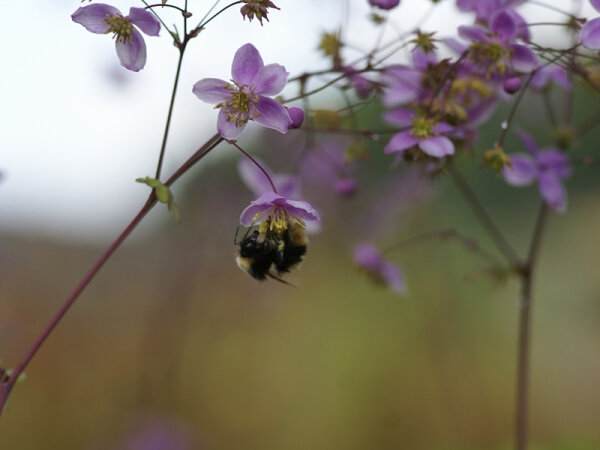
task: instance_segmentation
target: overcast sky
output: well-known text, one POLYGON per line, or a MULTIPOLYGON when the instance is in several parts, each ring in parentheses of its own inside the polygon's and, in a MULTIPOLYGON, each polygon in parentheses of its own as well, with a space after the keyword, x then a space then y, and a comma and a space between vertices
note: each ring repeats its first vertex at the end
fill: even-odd
MULTIPOLYGON (((0 233, 40 233, 61 239, 70 238, 103 241, 113 238, 144 201, 148 189, 133 181, 138 177, 154 174, 178 54, 163 29, 160 38, 147 37, 148 63, 140 73, 128 72, 119 65, 110 36, 92 34, 71 21, 70 15, 82 4, 77 1, 40 0, 18 1, 0 0, 3 12, 2 67, 0 89, 0 170, 3 176, 0 186, 0 233)), ((285 66, 292 75, 327 66, 315 50, 320 32, 345 24, 345 34, 352 45, 369 50, 377 37, 367 19, 370 10, 366 0, 279 0, 280 11, 270 13, 271 21, 262 27, 256 22, 242 21, 236 6, 217 19, 190 45, 186 54, 168 147, 165 174, 169 172, 215 131, 216 112, 211 105, 200 102, 191 92, 192 84, 204 77, 228 78, 233 54, 244 43, 251 42, 258 48, 266 64, 276 62, 285 66)), ((400 30, 407 30, 430 8, 430 2, 423 0, 403 0, 401 6, 392 13, 394 27, 388 27, 387 40, 400 30)), ((455 13, 452 1, 447 0, 437 7, 422 27, 449 36, 459 21, 468 21, 469 17, 455 13)), ((189 5, 198 20, 214 2, 190 0, 189 5)), ((533 5, 526 9, 540 21, 553 17, 545 10, 533 5)), ((141 6, 141 1, 110 1, 124 13, 132 6, 141 6)), ((177 16, 165 14, 167 23, 177 22, 177 16)))

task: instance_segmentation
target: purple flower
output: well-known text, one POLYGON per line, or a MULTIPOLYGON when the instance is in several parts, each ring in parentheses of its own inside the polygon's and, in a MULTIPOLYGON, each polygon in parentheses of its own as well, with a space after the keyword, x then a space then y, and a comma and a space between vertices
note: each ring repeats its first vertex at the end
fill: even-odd
POLYGON ((530 155, 524 154, 510 155, 510 167, 505 167, 503 171, 503 177, 508 184, 515 186, 526 186, 537 180, 540 194, 549 206, 559 212, 565 212, 567 201, 567 194, 561 180, 570 176, 571 168, 565 154, 558 150, 553 148, 538 149, 536 143, 530 135, 520 131, 519 135, 530 155))
POLYGON ((529 85, 536 90, 544 90, 548 88, 553 81, 564 89, 568 91, 571 89, 571 83, 565 69, 559 66, 544 66, 534 74, 529 85))
POLYGON ((373 82, 364 77, 362 74, 351 66, 346 66, 342 69, 347 75, 349 81, 356 93, 359 98, 364 98, 368 96, 373 89, 374 85, 373 82))
MULTIPOLYGON (((595 50, 600 49, 600 18, 596 18, 587 22, 581 29, 580 40, 582 45, 590 49, 595 50)), ((595 9, 600 12, 600 0, 590 0, 590 2, 595 9)))
POLYGON ((469 59, 481 69, 485 71, 486 76, 497 75, 501 76, 510 75, 514 71, 524 73, 528 73, 536 69, 539 63, 536 54, 526 46, 513 42, 518 37, 519 23, 513 16, 504 10, 500 10, 490 17, 489 30, 479 25, 471 26, 460 26, 458 30, 461 37, 472 42, 469 48, 469 59))
POLYGON ((403 154, 406 150, 416 146, 424 153, 435 158, 441 158, 454 153, 454 145, 450 139, 442 134, 447 134, 453 131, 453 127, 443 122, 436 122, 435 120, 422 115, 418 115, 406 109, 395 109, 384 114, 384 120, 389 123, 403 127, 411 126, 410 129, 402 131, 392 137, 385 148, 385 154, 396 153, 403 154))
POLYGON ((399 5, 400 1, 401 0, 369 0, 369 4, 373 6, 375 6, 385 10, 389 10, 394 8, 399 5))
POLYGON ((268 12, 268 8, 280 9, 273 3, 269 0, 241 0, 245 4, 240 11, 244 19, 248 16, 250 22, 255 16, 259 21, 262 27, 263 24, 262 21, 263 18, 269 21, 267 16, 268 12))
POLYGON ((274 192, 266 192, 244 209, 240 217, 240 223, 245 226, 249 226, 261 223, 266 222, 270 230, 277 234, 281 234, 289 227, 290 223, 298 223, 304 226, 305 221, 319 221, 319 216, 315 209, 306 201, 294 200, 290 200, 274 192))
MULTIPOLYGON (((272 188, 265 174, 248 158, 241 158, 238 163, 238 172, 242 180, 246 185, 257 197, 267 192, 271 192, 272 188)), ((257 158, 253 157, 269 175, 273 182, 279 194, 286 198, 301 198, 301 184, 298 176, 283 174, 273 174, 271 170, 257 158)))
POLYGON ((193 85, 193 92, 200 100, 210 103, 216 103, 215 108, 220 108, 217 124, 217 128, 222 137, 229 139, 235 139, 243 132, 249 120, 253 120, 266 127, 274 129, 282 133, 286 133, 293 123, 289 113, 280 103, 268 97, 278 94, 284 87, 287 81, 288 73, 283 66, 276 64, 265 65, 258 51, 253 45, 248 43, 238 49, 234 57, 231 71, 233 84, 214 78, 204 78, 193 85))
POLYGON ((105 4, 97 3, 81 7, 71 15, 73 21, 80 24, 92 33, 101 34, 113 33, 118 57, 122 66, 129 70, 137 72, 145 66, 147 56, 145 42, 137 27, 146 34, 150 36, 159 36, 160 23, 153 13, 143 8, 130 8, 129 15, 124 17, 117 8, 105 4))
POLYGON ((296 129, 301 127, 304 120, 304 112, 301 108, 297 107, 289 107, 291 108, 286 108, 291 119, 291 124, 290 129, 296 129))
POLYGON ((470 12, 475 12, 477 17, 477 22, 487 24, 496 12, 503 11, 512 16, 513 20, 517 23, 518 29, 517 36, 524 40, 528 41, 530 37, 529 29, 526 22, 521 15, 517 13, 514 7, 525 2, 527 0, 457 0, 457 6, 461 11, 470 12))
POLYGON ((503 88, 505 92, 509 94, 513 94, 517 92, 521 87, 521 79, 518 77, 512 77, 507 79, 506 79, 503 85, 503 88))
POLYGON ((309 148, 303 163, 302 172, 310 181, 309 185, 319 188, 324 183, 333 188, 335 192, 343 197, 350 197, 356 193, 358 189, 358 184, 353 175, 355 171, 356 165, 354 161, 363 157, 360 153, 361 147, 354 149, 354 143, 350 143, 334 140, 321 140, 317 146, 309 148))
POLYGON ((387 287, 397 294, 401 294, 405 292, 405 285, 401 271, 397 266, 385 260, 382 254, 375 247, 370 244, 363 243, 356 246, 353 252, 353 260, 355 265, 369 276, 376 283, 387 287))

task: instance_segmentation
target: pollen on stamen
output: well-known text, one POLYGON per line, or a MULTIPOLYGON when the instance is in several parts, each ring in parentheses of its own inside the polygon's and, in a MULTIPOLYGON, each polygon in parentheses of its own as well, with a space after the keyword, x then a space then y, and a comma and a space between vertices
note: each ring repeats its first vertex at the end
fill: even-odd
POLYGON ((121 42, 123 43, 127 42, 132 43, 132 38, 131 34, 133 26, 129 19, 120 15, 116 15, 112 16, 109 16, 102 21, 110 28, 106 32, 106 34, 113 33, 113 37, 117 42, 121 42))

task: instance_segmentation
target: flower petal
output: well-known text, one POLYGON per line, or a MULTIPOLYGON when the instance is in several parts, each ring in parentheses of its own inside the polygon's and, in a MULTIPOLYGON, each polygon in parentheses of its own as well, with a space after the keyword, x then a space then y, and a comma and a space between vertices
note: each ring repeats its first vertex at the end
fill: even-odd
POLYGON ((388 111, 383 115, 383 118, 387 123, 401 127, 405 127, 412 126, 414 114, 412 111, 405 109, 400 108, 388 111))
POLYGON ((534 70, 539 66, 539 61, 536 54, 532 50, 527 47, 523 45, 518 44, 514 44, 509 47, 512 49, 511 60, 513 67, 517 72, 526 73, 532 72, 534 70))
POLYGON ((263 61, 257 49, 252 44, 248 43, 239 48, 234 55, 231 72, 233 80, 240 85, 250 85, 253 81, 258 72, 264 65, 263 61))
POLYGON ((110 27, 103 21, 111 16, 121 15, 119 10, 109 5, 98 3, 95 4, 91 4, 77 9, 71 16, 73 21, 80 24, 92 33, 101 34, 107 33, 110 27))
POLYGON ((319 215, 315 209, 306 201, 294 200, 286 200, 284 207, 288 215, 299 218, 304 221, 316 221, 320 220, 319 215))
POLYGON ((219 133, 223 138, 228 139, 234 139, 240 136, 245 128, 247 123, 237 126, 235 122, 227 120, 230 116, 221 109, 218 115, 217 124, 217 129, 219 133))
MULTIPOLYGON (((243 182, 257 197, 267 192, 272 191, 272 188, 265 174, 258 168, 254 162, 247 158, 241 158, 238 163, 238 172, 243 182)), ((254 157, 254 158, 273 179, 271 171, 259 158, 254 157)), ((277 186, 277 187, 279 191, 279 186, 277 186)))
POLYGON ((276 130, 284 134, 288 131, 292 124, 292 121, 289 114, 283 105, 276 101, 267 97, 259 96, 259 100, 257 104, 257 108, 260 113, 259 115, 255 116, 254 120, 262 125, 276 130))
POLYGON ((516 36, 517 32, 517 28, 516 23, 513 18, 510 14, 502 10, 501 10, 492 16, 490 23, 490 27, 492 31, 496 34, 502 39, 509 42, 513 40, 516 36))
POLYGON ((533 182, 538 175, 538 170, 534 160, 529 155, 523 154, 510 155, 510 166, 504 167, 502 174, 507 183, 513 186, 526 186, 533 182))
POLYGON ((194 84, 192 91, 202 101, 213 104, 223 102, 231 97, 231 92, 226 87, 231 85, 227 82, 223 80, 214 78, 204 78, 194 84))
POLYGON ((276 174, 272 177, 275 185, 279 193, 287 198, 292 198, 292 199, 301 197, 301 185, 299 177, 294 175, 282 174, 276 174))
POLYGON ((146 53, 146 48, 144 40, 140 32, 133 28, 131 31, 131 41, 122 42, 117 40, 116 45, 116 51, 122 66, 132 71, 137 72, 144 68, 147 56, 146 53))
POLYGON ((562 152, 556 149, 548 148, 550 149, 544 149, 538 153, 537 161, 543 171, 548 171, 561 178, 566 178, 570 176, 571 172, 571 168, 567 156, 562 152))
POLYGON ((129 11, 128 17, 132 23, 138 27, 141 31, 150 36, 159 36, 161 25, 159 21, 155 15, 150 11, 143 8, 131 7, 129 11))
POLYGON ((272 96, 278 94, 285 86, 289 74, 284 67, 278 64, 269 64, 259 69, 252 83, 254 85, 256 94, 260 94, 272 96))
POLYGON ((596 18, 586 23, 581 30, 581 41, 582 45, 590 49, 596 50, 600 48, 600 18, 596 18))
POLYGON ((591 5, 598 11, 600 12, 600 0, 590 0, 591 5))
POLYGON ((519 137, 523 143, 527 151, 534 155, 534 156, 538 154, 538 148, 536 143, 532 136, 528 133, 523 130, 517 130, 516 133, 519 137))
POLYGON ((427 154, 434 157, 443 157, 454 153, 454 145, 451 140, 446 137, 442 136, 434 136, 423 140, 419 142, 419 146, 422 151, 427 154))
POLYGON ((384 71, 381 78, 381 83, 385 86, 382 98, 383 104, 388 107, 392 107, 408 103, 416 99, 419 93, 421 83, 420 81, 422 76, 421 72, 402 66, 392 66, 384 71))
POLYGON ((558 212, 563 212, 566 210, 567 200, 567 194, 563 184, 562 183, 559 178, 548 172, 540 174, 538 188, 539 186, 540 193, 548 205, 558 212))
POLYGON ((411 135, 410 131, 403 131, 391 137, 392 138, 385 147, 384 152, 387 154, 398 152, 402 152, 407 149, 417 144, 417 140, 411 135))
POLYGON ((398 294, 402 294, 406 291, 406 287, 402 273, 399 267, 391 263, 386 261, 381 270, 381 274, 388 288, 392 291, 398 294))
POLYGON ((267 218, 269 214, 265 212, 273 208, 273 205, 269 204, 256 204, 253 201, 250 206, 246 207, 242 212, 240 216, 240 224, 247 226, 253 225, 261 222, 267 218), (260 213, 264 213, 259 217, 255 216, 260 213))
POLYGON ((473 26, 463 26, 458 26, 458 33, 460 37, 466 40, 475 41, 487 42, 488 40, 486 29, 481 26, 477 25, 473 26))

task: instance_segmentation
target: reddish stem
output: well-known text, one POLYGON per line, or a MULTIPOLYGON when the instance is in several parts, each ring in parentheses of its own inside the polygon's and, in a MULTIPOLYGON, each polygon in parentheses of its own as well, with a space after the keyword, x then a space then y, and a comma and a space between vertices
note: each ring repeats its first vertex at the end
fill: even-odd
MULTIPOLYGON (((93 265, 81 280, 49 322, 36 340, 28 350, 11 374, 7 381, 0 385, 0 415, 1 415, 12 389, 20 376, 46 340, 82 292, 116 250, 138 225, 149 211, 153 208, 157 201, 153 190, 146 202, 134 218, 93 265)), ((218 134, 211 138, 182 165, 169 179, 165 184, 169 186, 173 183, 190 168, 219 144, 223 139, 218 134)))

